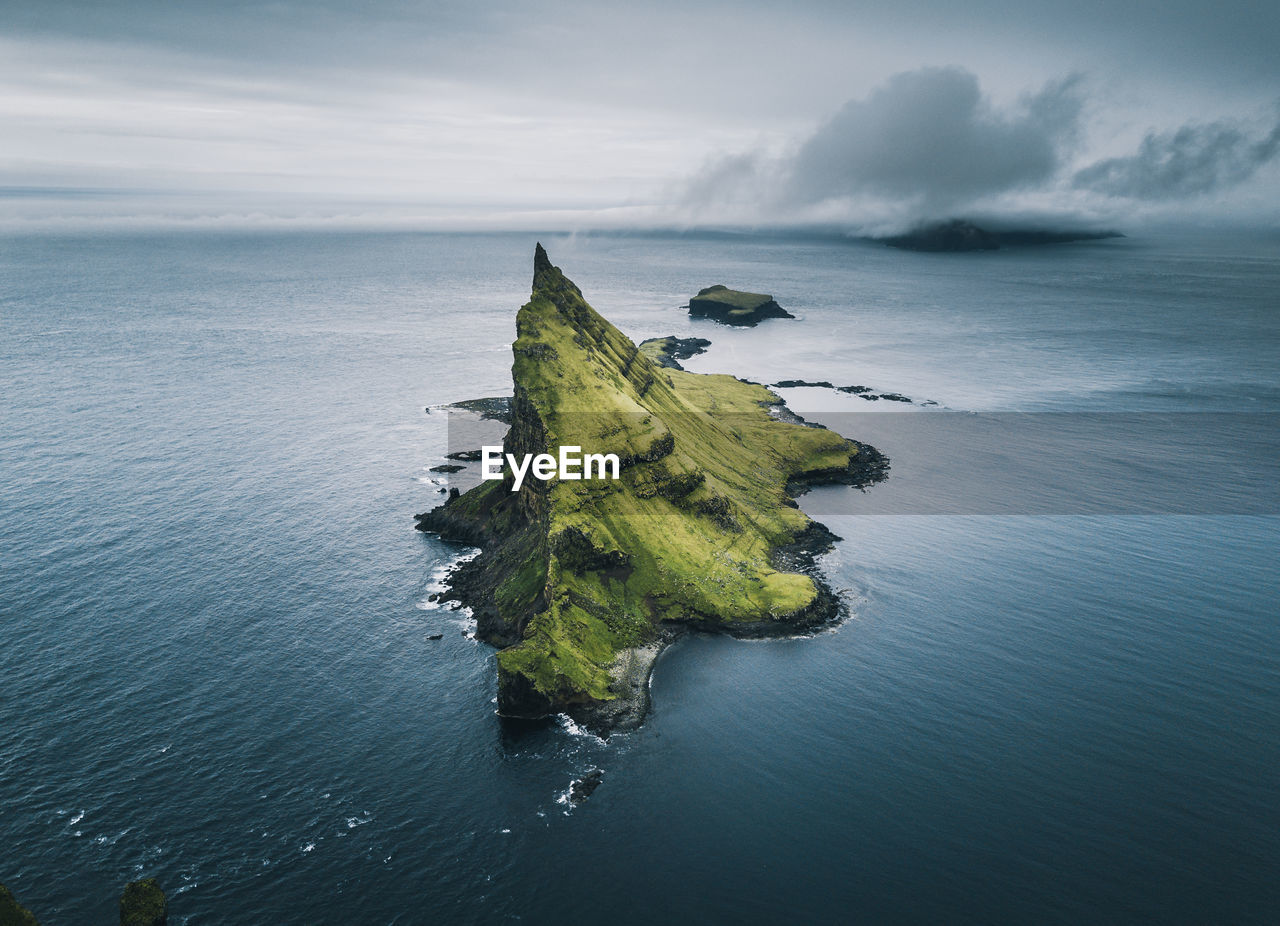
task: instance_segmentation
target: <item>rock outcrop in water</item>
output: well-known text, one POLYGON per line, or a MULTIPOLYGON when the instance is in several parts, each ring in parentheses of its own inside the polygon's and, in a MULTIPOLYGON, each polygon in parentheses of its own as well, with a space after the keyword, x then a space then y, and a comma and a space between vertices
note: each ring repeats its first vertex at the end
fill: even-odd
POLYGON ((718 284, 703 289, 688 302, 689 314, 694 317, 708 317, 725 324, 737 326, 754 326, 766 318, 792 318, 796 317, 785 310, 769 295, 732 290, 723 285, 718 284))
POLYGON ((811 573, 813 553, 830 545, 831 535, 799 510, 789 496, 818 481, 866 485, 884 476, 888 463, 878 452, 824 429, 783 422, 769 414, 779 399, 764 387, 722 375, 701 375, 660 367, 589 305, 577 289, 537 246, 532 298, 517 314, 513 365, 514 395, 504 452, 520 457, 574 445, 589 453, 616 453, 621 461, 620 479, 524 481, 518 491, 509 467, 501 481, 487 481, 419 518, 418 528, 483 548, 482 555, 457 567, 441 600, 457 600, 474 609, 478 637, 498 647, 498 707, 502 715, 532 718, 563 712, 599 731, 637 724, 647 707, 648 675, 659 650, 678 632, 689 627, 745 635, 792 633, 830 621, 838 612, 837 598, 811 573))
POLYGON ((164 926, 167 922, 167 902, 164 894, 154 877, 127 883, 119 902, 119 914, 121 926, 164 926))
POLYGON ((679 361, 704 353, 711 344, 709 340, 695 337, 681 338, 673 336, 645 340, 639 346, 639 351, 660 366, 672 369, 684 370, 679 361))

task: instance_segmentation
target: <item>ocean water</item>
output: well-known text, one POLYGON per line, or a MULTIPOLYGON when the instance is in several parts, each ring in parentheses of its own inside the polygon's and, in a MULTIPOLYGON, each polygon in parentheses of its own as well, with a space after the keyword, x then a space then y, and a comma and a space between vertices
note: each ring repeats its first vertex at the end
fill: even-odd
MULTIPOLYGON (((943 436, 910 439, 870 420, 886 406, 816 388, 784 390, 792 407, 833 425, 859 420, 895 462, 889 483, 866 494, 822 489, 802 501, 843 538, 822 565, 849 603, 849 620, 812 638, 759 642, 687 637, 659 659, 647 724, 604 743, 563 721, 512 727, 495 716, 493 651, 467 636, 467 615, 426 601, 463 550, 412 530, 412 515, 439 502, 447 420, 426 406, 508 391, 514 312, 528 295, 534 235, 155 233, 0 238, 0 845, 0 879, 47 924, 110 922, 125 881, 154 874, 170 896, 171 922, 390 923, 592 922, 1269 923, 1280 917, 1280 613, 1280 525, 1272 498, 1232 505, 1231 468, 1187 485, 1199 514, 1152 513, 1116 513, 874 514, 876 498, 957 495, 942 459, 963 449, 943 436), (577 808, 565 800, 571 780, 600 768, 601 787, 577 808)), ((939 403, 917 413, 1198 413, 1257 446, 1241 467, 1266 474, 1270 415, 1280 411, 1280 241, 1204 234, 1155 236, 971 255, 916 255, 845 241, 735 237, 543 236, 543 244, 598 309, 634 337, 699 334, 714 345, 686 366, 769 382, 785 378, 854 383, 939 403), (772 293, 800 318, 740 331, 689 320, 679 305, 714 281, 772 293)), ((1132 433, 1090 431, 1101 493, 1133 477, 1132 433)), ((988 482, 1022 488, 1029 477, 995 461, 988 482)))

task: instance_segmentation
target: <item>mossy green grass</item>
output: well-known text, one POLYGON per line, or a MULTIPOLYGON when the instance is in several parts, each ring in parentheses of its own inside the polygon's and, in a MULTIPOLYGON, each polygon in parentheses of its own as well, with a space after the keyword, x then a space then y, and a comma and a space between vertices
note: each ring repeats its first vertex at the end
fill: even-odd
POLYGON ((619 698, 613 667, 622 651, 654 641, 671 625, 786 630, 813 611, 820 589, 812 576, 776 568, 774 553, 812 525, 787 494, 789 482, 807 475, 845 473, 854 466, 861 447, 828 430, 779 421, 768 410, 780 400, 765 387, 723 375, 704 375, 660 367, 593 308, 540 250, 531 300, 518 312, 513 371, 516 395, 505 450, 523 452, 573 445, 594 453, 617 453, 623 462, 619 480, 527 480, 517 493, 510 478, 483 484, 425 517, 423 526, 449 536, 449 526, 467 522, 488 542, 476 568, 490 575, 491 637, 514 642, 498 652, 500 707, 517 714, 540 713, 619 698))

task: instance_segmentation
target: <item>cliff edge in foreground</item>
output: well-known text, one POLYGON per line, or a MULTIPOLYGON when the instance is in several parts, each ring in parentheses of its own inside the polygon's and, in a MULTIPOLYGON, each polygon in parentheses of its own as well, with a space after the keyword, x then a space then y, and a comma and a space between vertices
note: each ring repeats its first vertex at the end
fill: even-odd
POLYGON ((831 536, 796 507, 789 494, 815 482, 869 483, 883 477, 888 464, 878 452, 824 429, 780 421, 768 409, 781 401, 765 387, 722 375, 703 375, 661 368, 589 305, 578 290, 537 246, 532 298, 518 313, 513 368, 514 396, 504 452, 521 457, 577 445, 585 453, 617 453, 621 463, 619 479, 524 479, 517 492, 509 466, 501 481, 487 481, 419 518, 418 528, 482 547, 483 554, 455 569, 445 596, 473 608, 479 637, 498 647, 499 712, 507 716, 538 717, 563 711, 600 731, 639 723, 647 706, 647 678, 655 656, 678 630, 690 627, 747 635, 794 633, 834 618, 838 602, 820 580, 798 571, 831 536))

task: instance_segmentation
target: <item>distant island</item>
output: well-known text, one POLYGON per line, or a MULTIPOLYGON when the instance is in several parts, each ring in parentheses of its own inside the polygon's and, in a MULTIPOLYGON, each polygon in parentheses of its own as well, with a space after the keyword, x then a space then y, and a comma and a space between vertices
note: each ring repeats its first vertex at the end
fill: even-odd
POLYGON ((1124 237, 1121 233, 1113 231, 1022 229, 988 230, 962 218, 924 225, 902 234, 876 237, 872 240, 900 249, 930 252, 957 252, 997 250, 1004 246, 1039 245, 1124 237))
POLYGON ((417 517, 419 529, 482 548, 482 554, 454 569, 441 599, 458 601, 474 610, 478 637, 498 647, 498 710, 508 717, 536 718, 564 712, 599 732, 638 725, 648 707, 648 676, 659 651, 681 632, 694 629, 750 636, 789 634, 816 627, 838 616, 839 600, 814 571, 813 556, 829 547, 834 536, 799 510, 792 497, 816 482, 865 486, 886 476, 888 461, 875 449, 796 419, 780 420, 782 400, 764 386, 723 375, 700 375, 658 365, 673 344, 658 338, 644 352, 590 306, 539 245, 535 252, 532 298, 517 313, 510 426, 502 450, 512 455, 551 452, 566 445, 618 455, 622 464, 618 480, 525 479, 517 492, 510 470, 417 517))
POLYGON ((780 306, 771 295, 740 291, 718 284, 700 290, 696 296, 690 299, 688 306, 690 316, 711 318, 724 324, 739 326, 754 326, 764 319, 773 318, 785 318, 790 319, 795 317, 780 306))

